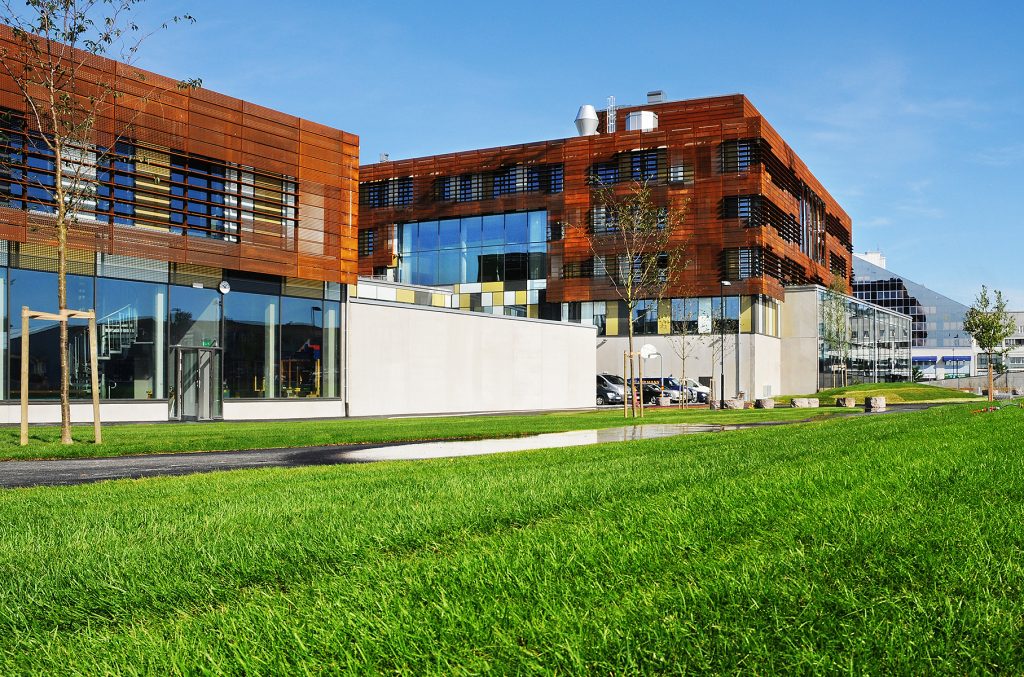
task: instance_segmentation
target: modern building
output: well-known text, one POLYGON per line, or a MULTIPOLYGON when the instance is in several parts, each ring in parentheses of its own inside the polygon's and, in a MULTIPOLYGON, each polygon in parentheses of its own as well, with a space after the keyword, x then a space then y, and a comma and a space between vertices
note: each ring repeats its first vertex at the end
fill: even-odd
MULTIPOLYGON (((1013 311, 1009 313, 1014 320, 1015 332, 1008 338, 1004 340, 1002 348, 1006 352, 993 360, 998 366, 1000 362, 1004 365, 1008 373, 1024 372, 1024 311, 1013 311)), ((977 356, 978 366, 978 373, 988 375, 988 356, 980 351, 977 356)))
POLYGON ((922 380, 940 380, 973 376, 977 371, 978 353, 971 337, 962 327, 968 307, 886 268, 886 258, 879 252, 869 252, 864 254, 854 253, 853 266, 853 294, 857 298, 909 316, 912 320, 911 357, 913 367, 919 370, 922 380))
MULTIPOLYGON (((68 242, 68 308, 97 312, 100 384, 103 419, 136 421, 332 417, 353 414, 401 413, 405 400, 418 400, 418 412, 582 406, 592 404, 593 329, 536 323, 489 322, 376 299, 357 299, 358 138, 352 134, 203 89, 182 89, 175 81, 153 73, 138 74, 121 63, 78 53, 85 64, 78 73, 81 82, 115 82, 120 91, 97 119, 90 138, 63 161, 64 187, 74 185, 78 199, 68 242), (496 391, 503 397, 483 397, 508 375, 500 356, 520 345, 586 373, 563 378, 560 390, 544 379, 496 391), (471 336, 500 330, 506 335, 499 353, 417 355, 409 348, 442 349, 455 324, 471 336), (487 383, 437 383, 445 371, 467 362, 478 366, 487 383), (382 329, 406 329, 405 344, 366 339, 382 329), (398 369, 416 380, 380 380, 398 369), (353 356, 350 351, 367 344, 381 348, 353 356)), ((21 373, 21 310, 57 311, 56 170, 54 156, 12 78, 0 76, 0 142, 3 146, 0 179, 0 324, 0 421, 17 421, 21 373)), ((55 421, 60 384, 58 323, 34 319, 30 328, 28 382, 33 421, 55 421)), ((71 397, 84 402, 92 397, 85 320, 69 321, 71 397)), ((0 44, 14 69, 19 48, 11 30, 0 25, 0 44)), ((72 408, 78 420, 92 415, 83 403, 72 408)))
MULTIPOLYGON (((481 312, 591 324, 598 329, 598 370, 621 372, 627 323, 664 358, 650 367, 707 379, 725 370, 726 395, 759 396, 817 389, 818 348, 800 356, 784 349, 788 288, 827 285, 836 277, 848 282, 851 275, 852 229, 849 216, 744 95, 668 102, 661 92, 651 92, 645 105, 581 107, 575 137, 365 165, 360 168, 359 275, 446 289, 457 307, 481 312), (642 301, 630 315, 605 274, 610 261, 594 254, 584 229, 595 235, 615 230, 613 215, 594 190, 595 181, 620 193, 642 181, 660 207, 685 213, 685 224, 677 236, 687 243, 688 266, 662 298, 642 301), (715 359, 714 336, 736 334, 732 359, 715 359), (796 382, 787 378, 804 371, 782 367, 783 357, 808 361, 809 373, 796 382)), ((800 304, 801 309, 816 323, 816 304, 800 304)), ((890 378, 865 368, 864 378, 890 378)))

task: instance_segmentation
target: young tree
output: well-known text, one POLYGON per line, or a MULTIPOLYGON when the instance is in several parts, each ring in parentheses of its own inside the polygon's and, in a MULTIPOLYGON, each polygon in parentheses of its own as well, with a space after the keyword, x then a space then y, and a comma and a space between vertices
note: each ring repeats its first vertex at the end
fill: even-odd
POLYGON ((964 327, 987 356, 988 368, 988 386, 989 401, 994 400, 994 386, 995 356, 1005 354, 1003 345, 1004 341, 1015 332, 1015 322, 1006 310, 1006 302, 1000 290, 994 290, 993 298, 990 298, 987 288, 984 284, 974 303, 968 310, 965 316, 964 327))
POLYGON ((850 321, 847 304, 846 283, 842 277, 835 275, 825 292, 822 303, 822 313, 823 339, 828 348, 830 367, 832 374, 833 387, 840 385, 844 386, 848 385, 846 377, 848 360, 850 349, 850 321), (841 383, 836 384, 837 371, 841 371, 842 375, 841 383))
MULTIPOLYGON (((35 187, 48 196, 47 210, 52 212, 56 237, 59 312, 67 309, 67 255, 69 227, 95 208, 97 196, 97 169, 107 163, 119 137, 131 134, 131 121, 115 131, 115 141, 99 145, 96 138, 98 120, 112 118, 113 108, 128 82, 143 83, 145 75, 131 66, 145 37, 131 16, 141 0, 26 0, 18 6, 11 0, 0 0, 0 21, 9 27, 11 38, 0 46, 1 72, 12 81, 25 106, 25 132, 37 150, 48 156, 52 163, 52 181, 41 181, 35 187), (94 67, 95 57, 113 57, 128 67, 114 69, 113 74, 94 67)), ((68 328, 66 320, 59 323, 61 442, 71 444, 68 348, 68 328)), ((182 89, 201 85, 198 79, 180 82, 182 89)), ((136 98, 134 109, 140 111, 146 95, 136 98)), ((191 16, 178 16, 172 20, 194 22, 191 16)))
POLYGON ((698 333, 690 333, 690 323, 698 321, 689 312, 685 312, 682 322, 678 328, 673 325, 672 332, 667 339, 674 353, 680 360, 680 382, 682 389, 679 403, 680 409, 684 404, 685 395, 686 363, 687 359, 692 353, 694 347, 690 339, 691 335, 699 344, 704 342, 705 336, 698 333))
MULTIPOLYGON (((634 314, 640 301, 653 301, 653 307, 645 312, 656 312, 668 289, 677 287, 688 264, 686 235, 683 231, 688 202, 672 205, 655 204, 650 185, 645 181, 634 181, 625 186, 594 183, 592 190, 592 216, 590 225, 576 224, 571 227, 571 236, 585 240, 592 256, 594 279, 609 285, 625 306, 629 354, 634 353, 634 314)), ((628 382, 638 387, 634 374, 634 360, 630 358, 628 382)), ((633 417, 637 415, 634 397, 631 403, 633 417)))

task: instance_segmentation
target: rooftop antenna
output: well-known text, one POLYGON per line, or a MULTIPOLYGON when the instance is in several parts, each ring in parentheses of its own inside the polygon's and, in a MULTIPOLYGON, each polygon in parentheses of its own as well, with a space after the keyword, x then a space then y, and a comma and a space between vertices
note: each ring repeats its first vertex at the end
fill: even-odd
POLYGON ((614 95, 608 97, 607 101, 606 124, 606 132, 610 134, 616 132, 616 99, 614 95))

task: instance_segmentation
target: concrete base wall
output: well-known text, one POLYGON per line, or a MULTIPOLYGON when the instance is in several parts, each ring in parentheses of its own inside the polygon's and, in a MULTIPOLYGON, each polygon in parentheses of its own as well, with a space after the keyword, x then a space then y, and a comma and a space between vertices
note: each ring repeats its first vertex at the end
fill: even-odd
MULTIPOLYGON (((138 401, 134 402, 101 402, 101 421, 105 423, 126 422, 162 422, 168 420, 168 405, 166 401, 138 401)), ((60 407, 58 402, 29 402, 29 423, 60 423, 60 407)), ((71 415, 73 423, 93 423, 92 403, 71 403, 71 415)), ((0 424, 20 424, 20 403, 0 405, 0 424)))
MULTIPOLYGON (((966 378, 948 379, 937 381, 925 381, 924 384, 939 386, 952 389, 966 389, 981 388, 987 391, 988 387, 988 375, 983 375, 966 378)), ((999 391, 1006 392, 1015 388, 1024 389, 1024 372, 1011 372, 1006 375, 998 375, 994 377, 994 388, 999 391)))
POLYGON ((226 400, 223 404, 223 420, 301 419, 308 418, 339 418, 345 416, 344 402, 340 400, 328 400, 313 398, 304 398, 291 400, 226 400))
POLYGON ((595 406, 595 329, 590 326, 463 312, 413 305, 354 299, 350 301, 347 384, 350 416, 584 408, 595 406))

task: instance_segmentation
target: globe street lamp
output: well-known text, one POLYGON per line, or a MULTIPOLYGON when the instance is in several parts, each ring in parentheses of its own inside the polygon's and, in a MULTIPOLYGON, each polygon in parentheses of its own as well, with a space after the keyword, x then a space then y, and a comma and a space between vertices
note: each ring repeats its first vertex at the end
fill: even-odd
POLYGON ((723 279, 720 284, 720 380, 719 403, 719 409, 723 409, 725 405, 724 390, 724 346, 725 324, 725 314, 724 295, 725 287, 731 286, 731 282, 723 279))

